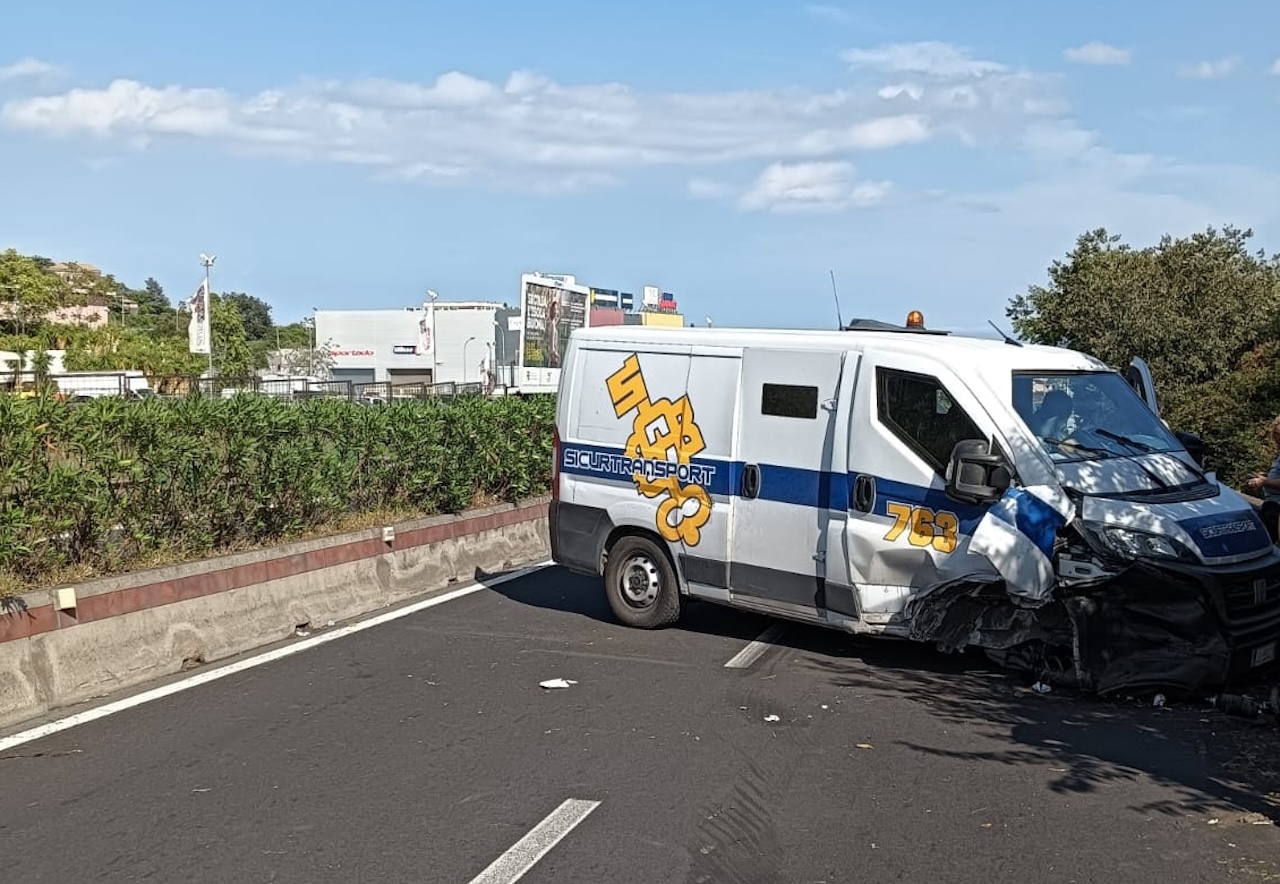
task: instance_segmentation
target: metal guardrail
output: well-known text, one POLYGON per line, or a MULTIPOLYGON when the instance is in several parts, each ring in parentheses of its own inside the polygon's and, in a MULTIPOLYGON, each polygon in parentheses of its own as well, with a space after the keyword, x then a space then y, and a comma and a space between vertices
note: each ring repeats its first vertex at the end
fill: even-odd
MULTIPOLYGON (((59 398, 74 402, 92 398, 119 396, 130 400, 153 395, 163 398, 179 398, 196 395, 223 398, 246 394, 266 396, 287 401, 301 401, 313 399, 343 399, 366 405, 387 404, 398 401, 489 395, 502 396, 517 392, 512 388, 502 385, 490 388, 479 382, 404 383, 382 382, 359 383, 347 380, 319 381, 303 377, 285 378, 262 378, 257 376, 241 378, 174 376, 151 376, 146 379, 146 391, 138 390, 139 378, 105 372, 100 376, 89 374, 50 374, 40 380, 43 387, 59 398)), ((38 385, 34 379, 22 377, 15 390, 11 381, 8 391, 23 395, 34 395, 38 385)))

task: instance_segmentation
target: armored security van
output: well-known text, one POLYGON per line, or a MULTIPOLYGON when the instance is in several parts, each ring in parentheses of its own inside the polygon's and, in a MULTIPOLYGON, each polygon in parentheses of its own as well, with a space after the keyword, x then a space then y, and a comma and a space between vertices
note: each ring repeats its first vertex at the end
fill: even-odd
POLYGON ((934 332, 915 312, 904 326, 862 320, 836 331, 607 327, 576 330, 570 338, 558 389, 550 531, 554 561, 577 573, 600 576, 617 619, 635 627, 654 628, 675 622, 688 599, 699 599, 855 633, 929 642, 950 650, 972 646, 1045 679, 1106 693, 1139 689, 1197 692, 1273 665, 1280 636, 1280 554, 1249 502, 1202 469, 1194 437, 1173 432, 1160 417, 1151 374, 1139 360, 1121 373, 1078 351, 934 332))

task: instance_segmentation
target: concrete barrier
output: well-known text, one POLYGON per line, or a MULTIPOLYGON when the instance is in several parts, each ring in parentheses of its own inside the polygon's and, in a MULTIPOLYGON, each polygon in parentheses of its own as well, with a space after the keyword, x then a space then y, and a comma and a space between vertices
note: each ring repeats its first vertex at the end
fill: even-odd
POLYGON ((190 668, 219 660, 284 639, 296 631, 354 617, 488 574, 547 559, 549 552, 546 498, 396 525, 389 543, 377 528, 92 581, 61 589, 74 591, 74 608, 60 609, 58 588, 24 595, 0 617, 0 728, 190 668))

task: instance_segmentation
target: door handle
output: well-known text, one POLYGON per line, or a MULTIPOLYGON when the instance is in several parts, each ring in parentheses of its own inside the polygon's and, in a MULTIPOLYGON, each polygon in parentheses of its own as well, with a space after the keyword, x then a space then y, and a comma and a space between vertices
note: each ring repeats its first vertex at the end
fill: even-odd
POLYGON ((854 508, 863 513, 870 513, 874 507, 876 496, 876 487, 874 477, 860 474, 855 478, 853 501, 854 508))
POLYGON ((746 499, 753 499, 757 497, 759 493, 761 482, 760 470, 757 464, 747 464, 744 468, 741 484, 741 496, 746 499))

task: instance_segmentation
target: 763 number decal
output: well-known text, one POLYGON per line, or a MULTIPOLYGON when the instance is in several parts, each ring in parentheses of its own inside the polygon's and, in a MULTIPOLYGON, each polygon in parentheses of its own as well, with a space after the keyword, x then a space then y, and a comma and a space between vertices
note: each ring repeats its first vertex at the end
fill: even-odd
POLYGON ((922 548, 931 547, 942 553, 952 553, 958 544, 959 518, 951 512, 889 501, 886 506, 887 514, 895 520, 883 539, 890 542, 898 541, 905 533, 908 544, 922 548))

